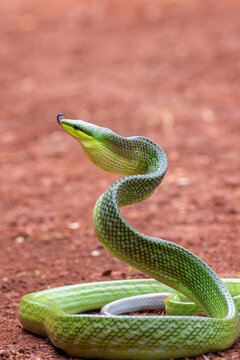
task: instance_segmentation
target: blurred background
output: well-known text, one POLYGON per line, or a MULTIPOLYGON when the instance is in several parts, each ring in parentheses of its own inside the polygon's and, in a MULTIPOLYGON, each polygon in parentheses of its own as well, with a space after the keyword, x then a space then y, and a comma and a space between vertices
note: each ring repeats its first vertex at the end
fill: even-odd
MULTIPOLYGON (((2 349, 7 355, 25 359, 28 355, 49 358, 66 358, 51 347, 48 342, 23 332, 16 318, 18 304, 23 294, 45 288, 81 282, 128 278, 128 267, 112 257, 98 243, 92 225, 92 209, 97 198, 118 177, 96 168, 87 158, 76 141, 63 132, 56 121, 56 115, 62 111, 72 118, 88 121, 110 128, 122 136, 140 135, 149 137, 163 147, 169 159, 169 171, 163 183, 150 200, 122 210, 130 224, 147 234, 168 239, 186 247, 202 258, 222 277, 240 277, 239 211, 240 129, 240 38, 240 1, 194 0, 67 0, 30 1, 2 0, 0 16, 1 25, 0 36, 0 211, 1 245, 0 252, 0 273, 2 277, 3 305, 3 318, 2 349)), ((233 359, 234 351, 239 351, 240 345, 224 354, 225 359, 233 359)), ((132 277, 144 276, 133 269, 132 277)))

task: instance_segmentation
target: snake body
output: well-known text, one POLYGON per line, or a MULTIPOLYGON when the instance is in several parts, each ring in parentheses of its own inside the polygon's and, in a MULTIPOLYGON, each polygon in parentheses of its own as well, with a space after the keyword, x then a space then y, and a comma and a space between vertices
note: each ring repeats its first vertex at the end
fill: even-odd
POLYGON ((116 359, 166 359, 198 355, 225 349, 231 346, 238 336, 239 322, 237 307, 240 307, 240 282, 236 280, 225 280, 225 284, 205 263, 191 252, 176 244, 142 234, 129 226, 121 214, 120 207, 141 201, 149 197, 161 182, 167 170, 167 158, 163 150, 154 142, 144 137, 124 138, 107 129, 79 120, 58 119, 59 122, 67 132, 77 139, 90 159, 97 165, 105 170, 127 175, 117 181, 100 196, 94 208, 93 218, 96 234, 105 248, 116 257, 156 279, 115 281, 75 285, 42 291, 26 295, 22 298, 19 310, 19 318, 25 329, 40 335, 47 335, 54 345, 65 350, 69 355, 87 358, 116 359), (76 314, 92 309, 100 308, 109 302, 125 297, 156 292, 172 292, 174 297, 184 296, 190 309, 187 313, 205 312, 206 317, 184 315, 184 310, 180 310, 182 316, 145 316, 76 314))

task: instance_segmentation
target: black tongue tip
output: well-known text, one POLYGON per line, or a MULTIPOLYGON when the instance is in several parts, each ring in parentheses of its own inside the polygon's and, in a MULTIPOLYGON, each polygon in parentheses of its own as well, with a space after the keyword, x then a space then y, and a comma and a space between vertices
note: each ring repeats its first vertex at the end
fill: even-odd
POLYGON ((64 117, 65 114, 63 113, 59 113, 57 116, 57 121, 61 126, 61 121, 60 117, 64 117))

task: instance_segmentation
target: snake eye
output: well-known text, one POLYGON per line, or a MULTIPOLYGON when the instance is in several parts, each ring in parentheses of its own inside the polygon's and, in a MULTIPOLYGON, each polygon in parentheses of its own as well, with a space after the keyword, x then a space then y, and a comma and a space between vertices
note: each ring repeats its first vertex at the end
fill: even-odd
POLYGON ((82 127, 81 126, 81 125, 74 124, 73 129, 76 130, 77 130, 89 136, 91 136, 90 130, 89 132, 87 129, 86 129, 82 127))

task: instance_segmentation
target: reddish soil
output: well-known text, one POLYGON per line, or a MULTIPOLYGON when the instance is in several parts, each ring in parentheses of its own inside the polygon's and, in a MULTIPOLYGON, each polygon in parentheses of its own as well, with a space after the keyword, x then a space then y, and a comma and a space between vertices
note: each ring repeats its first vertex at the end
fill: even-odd
MULTIPOLYGON (((0 125, 1 201, 0 205, 1 227, 0 271, 1 275, 1 312, 0 359, 68 359, 66 355, 52 346, 48 340, 23 331, 16 315, 21 297, 27 293, 47 288, 76 283, 128 278, 128 266, 113 257, 100 245, 94 233, 92 222, 92 209, 97 198, 117 177, 95 167, 86 157, 78 144, 59 127, 56 121, 56 114, 62 112, 107 127, 124 136, 141 135, 152 138, 164 148, 169 158, 169 170, 164 182, 151 198, 140 204, 122 210, 132 226, 147 234, 168 239, 184 246, 202 258, 222 277, 238 277, 240 273, 240 244, 239 239, 240 201, 239 175, 240 87, 240 24, 239 20, 240 2, 234 0, 212 1, 208 0, 156 1, 133 0, 129 1, 29 0, 3 0, 1 4, 0 60, 1 104, 0 125)), ((240 340, 230 349, 213 355, 199 356, 197 360, 240 359, 240 340)), ((135 270, 133 276, 144 276, 135 270)))

